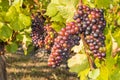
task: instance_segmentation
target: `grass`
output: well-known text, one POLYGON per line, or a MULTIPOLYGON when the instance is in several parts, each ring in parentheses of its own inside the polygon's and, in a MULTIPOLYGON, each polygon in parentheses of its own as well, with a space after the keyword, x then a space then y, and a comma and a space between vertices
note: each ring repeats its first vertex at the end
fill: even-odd
POLYGON ((7 58, 7 70, 8 80, 78 80, 77 76, 73 73, 70 73, 67 69, 63 68, 58 68, 54 69, 50 67, 47 66, 47 60, 43 60, 42 58, 42 61, 40 56, 40 58, 38 57, 33 57, 28 55, 28 56, 17 54, 8 54, 10 53, 6 54, 7 58))

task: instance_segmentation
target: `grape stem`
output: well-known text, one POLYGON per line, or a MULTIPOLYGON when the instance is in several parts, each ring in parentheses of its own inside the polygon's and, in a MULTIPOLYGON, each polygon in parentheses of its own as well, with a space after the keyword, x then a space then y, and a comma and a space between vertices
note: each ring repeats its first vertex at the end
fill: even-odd
POLYGON ((91 57, 90 56, 90 55, 87 50, 88 50, 87 47, 87 45, 85 41, 84 36, 85 35, 81 34, 81 38, 84 46, 84 49, 88 59, 90 68, 92 71, 94 68, 94 63, 91 57))
POLYGON ((79 0, 79 5, 82 5, 83 1, 82 3, 82 0, 79 0))

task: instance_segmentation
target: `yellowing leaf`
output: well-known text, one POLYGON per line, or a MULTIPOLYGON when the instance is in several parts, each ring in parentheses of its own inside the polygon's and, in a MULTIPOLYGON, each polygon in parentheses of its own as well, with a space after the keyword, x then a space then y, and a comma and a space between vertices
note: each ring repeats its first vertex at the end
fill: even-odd
POLYGON ((97 78, 100 80, 110 80, 108 79, 109 75, 108 77, 109 73, 110 70, 107 70, 109 69, 105 66, 101 66, 100 71, 100 76, 97 78), (103 78, 103 76, 104 76, 104 77, 103 78))
POLYGON ((71 72, 75 72, 78 73, 86 69, 86 67, 87 69, 89 65, 87 57, 85 54, 76 54, 76 55, 69 59, 68 62, 68 67, 69 67, 71 72))
POLYGON ((90 70, 90 68, 88 68, 82 71, 78 74, 78 77, 80 77, 80 80, 88 80, 88 74, 90 70))
POLYGON ((99 69, 95 69, 91 71, 90 71, 88 75, 88 77, 92 79, 92 80, 96 80, 97 78, 100 74, 100 70, 99 69))
POLYGON ((75 8, 73 4, 71 3, 67 4, 66 6, 62 6, 61 4, 61 6, 57 6, 57 10, 58 9, 60 13, 63 17, 64 18, 66 19, 66 23, 67 22, 73 21, 74 11, 75 13, 75 8))
POLYGON ((82 49, 83 51, 83 44, 82 40, 78 41, 80 42, 80 45, 76 46, 75 46, 70 50, 73 50, 75 53, 79 53, 82 49))

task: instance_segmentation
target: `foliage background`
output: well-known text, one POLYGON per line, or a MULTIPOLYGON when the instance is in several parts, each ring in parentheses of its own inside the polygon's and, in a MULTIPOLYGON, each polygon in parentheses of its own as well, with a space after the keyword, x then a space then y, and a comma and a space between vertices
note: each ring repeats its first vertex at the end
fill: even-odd
MULTIPOLYGON (((58 32, 59 32, 62 27, 65 27, 65 25, 68 21, 69 22, 73 21, 73 16, 77 6, 79 2, 79 0, 0 0, 0 42, 6 42, 7 44, 5 48, 7 52, 10 52, 15 53, 20 45, 21 46, 22 46, 25 55, 31 51, 33 47, 31 41, 30 35, 31 27, 30 29, 31 21, 31 17, 30 17, 33 12, 34 14, 36 10, 40 10, 40 11, 44 10, 47 12, 43 15, 46 16, 48 19, 48 21, 46 21, 51 23, 53 28, 58 32)), ((106 46, 106 52, 107 56, 104 62, 100 62, 98 59, 94 60, 95 63, 97 67, 98 68, 91 71, 89 68, 90 67, 85 67, 88 63, 84 52, 82 52, 83 48, 81 49, 79 49, 78 54, 75 55, 75 61, 73 57, 69 60, 68 61, 68 66, 70 67, 70 71, 75 72, 77 71, 78 75, 79 77, 80 75, 80 80, 87 80, 88 78, 92 80, 120 80, 120 39, 119 41, 120 35, 120 0, 83 0, 83 4, 87 5, 93 8, 100 8, 104 9, 104 13, 107 23, 104 33, 106 37, 106 42, 105 40, 106 46), (75 63, 73 65, 73 59, 75 63), (76 70, 73 69, 76 68, 76 70)))

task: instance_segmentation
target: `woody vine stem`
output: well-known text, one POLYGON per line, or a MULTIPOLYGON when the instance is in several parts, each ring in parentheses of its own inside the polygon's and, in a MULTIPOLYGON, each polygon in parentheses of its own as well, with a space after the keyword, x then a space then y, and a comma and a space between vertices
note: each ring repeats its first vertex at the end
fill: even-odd
MULTIPOLYGON (((89 52, 88 51, 87 45, 85 41, 84 36, 85 35, 81 34, 81 38, 83 43, 85 52, 87 56, 90 68, 92 71, 95 67, 94 68, 94 63, 91 57, 90 56, 89 52)), ((82 0, 79 0, 79 5, 82 5, 83 4, 82 0)))

